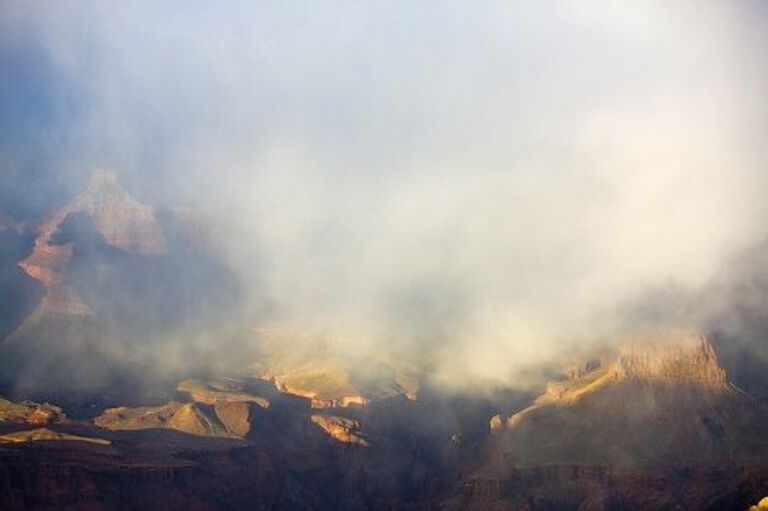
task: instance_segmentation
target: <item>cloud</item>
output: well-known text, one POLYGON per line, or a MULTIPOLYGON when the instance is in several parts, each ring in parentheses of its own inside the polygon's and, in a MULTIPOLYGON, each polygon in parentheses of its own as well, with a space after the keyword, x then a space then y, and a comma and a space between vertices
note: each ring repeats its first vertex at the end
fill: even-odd
POLYGON ((270 302, 272 312, 259 320, 334 335, 340 351, 367 356, 375 352, 415 360, 441 381, 523 383, 534 368, 590 340, 604 338, 627 321, 626 303, 669 286, 692 292, 706 286, 727 261, 765 237, 766 157, 761 136, 766 130, 766 8, 758 2, 729 5, 651 2, 488 3, 470 10, 458 3, 311 3, 289 6, 281 2, 169 4, 64 2, 53 6, 14 1, 3 6, 3 55, 19 63, 21 77, 9 85, 12 103, 28 102, 1 125, 4 152, 19 147, 10 132, 30 117, 42 122, 26 130, 24 152, 14 150, 3 191, 23 177, 19 164, 55 181, 55 190, 77 189, 93 166, 116 167, 137 196, 161 204, 193 203, 225 220, 216 241, 255 303, 270 302))

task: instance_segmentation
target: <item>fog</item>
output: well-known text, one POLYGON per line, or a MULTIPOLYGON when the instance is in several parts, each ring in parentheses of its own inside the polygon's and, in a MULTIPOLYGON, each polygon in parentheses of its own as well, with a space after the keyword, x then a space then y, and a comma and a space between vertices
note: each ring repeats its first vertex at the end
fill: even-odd
MULTIPOLYGON (((768 233, 765 135, 768 131, 768 6, 761 2, 489 2, 472 8, 460 2, 214 2, 9 2, 0 5, 0 202, 0 211, 17 218, 41 218, 83 188, 92 168, 115 168, 133 195, 155 205, 193 207, 211 218, 213 247, 243 288, 246 314, 255 325, 329 337, 335 351, 353 358, 397 360, 418 368, 431 380, 455 388, 492 384, 526 386, 539 379, 537 370, 575 352, 585 352, 633 329, 668 324, 709 330, 725 323, 741 344, 760 346, 763 340, 732 313, 742 268, 763 267, 759 248, 768 233)), ((256 334, 242 338, 243 346, 260 342, 256 334)), ((205 342, 215 346, 218 337, 206 334, 205 342)))

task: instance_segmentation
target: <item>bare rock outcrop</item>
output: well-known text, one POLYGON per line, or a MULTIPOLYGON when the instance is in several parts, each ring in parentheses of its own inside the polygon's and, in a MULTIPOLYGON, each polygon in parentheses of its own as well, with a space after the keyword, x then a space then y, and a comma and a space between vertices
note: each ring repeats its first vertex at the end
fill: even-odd
POLYGON ((253 403, 262 408, 268 408, 270 405, 270 401, 264 397, 255 395, 245 390, 244 382, 236 379, 229 378, 216 381, 204 381, 193 379, 188 379, 184 380, 177 386, 177 390, 190 396, 193 401, 210 405, 214 405, 221 402, 234 403, 253 403))
POLYGON ((310 417, 311 422, 315 424, 319 427, 332 438, 340 442, 350 444, 361 446, 367 446, 369 442, 360 434, 360 425, 358 421, 349 418, 331 415, 323 415, 317 414, 310 417))
POLYGON ((251 405, 247 402, 216 401, 213 406, 216 416, 225 428, 229 435, 241 438, 245 438, 251 430, 251 405))
POLYGON ((197 436, 243 438, 250 432, 250 404, 243 402, 232 402, 218 401, 211 406, 199 403, 182 403, 174 401, 161 406, 132 408, 124 407, 108 408, 103 414, 94 419, 94 424, 102 429, 117 430, 170 429, 197 436))
POLYGON ((610 368, 609 376, 618 380, 651 380, 675 382, 688 382, 715 387, 726 387, 726 375, 724 369, 720 367, 716 354, 712 346, 704 335, 682 331, 676 331, 668 334, 661 338, 657 337, 634 339, 623 347, 617 359, 610 368))
POLYGON ((0 444, 51 441, 71 441, 82 442, 101 445, 110 445, 111 441, 105 439, 94 437, 78 435, 56 431, 46 428, 36 428, 38 429, 19 431, 0 435, 0 444))
POLYGON ((161 254, 167 246, 152 207, 135 200, 122 188, 115 173, 107 170, 97 170, 93 174, 85 192, 57 211, 46 222, 39 226, 31 254, 17 264, 25 273, 42 284, 46 293, 39 307, 26 323, 47 315, 77 317, 91 314, 91 310, 78 294, 66 271, 75 251, 72 242, 56 243, 53 238, 66 218, 73 213, 85 214, 92 220, 95 228, 107 244, 121 250, 142 254, 161 254))
POLYGON ((6 422, 13 423, 22 423, 32 425, 46 425, 61 422, 65 420, 66 416, 64 412, 61 408, 47 403, 41 404, 28 401, 17 403, 0 398, 0 423, 6 422))
POLYGON ((332 342, 304 334, 276 329, 258 329, 257 333, 264 351, 259 362, 253 366, 255 376, 272 382, 280 392, 306 398, 311 408, 322 409, 367 405, 372 402, 400 396, 415 399, 418 394, 418 385, 403 371, 399 371, 395 365, 379 360, 366 360, 366 372, 357 371, 355 362, 336 353, 332 342), (294 350, 295 345, 301 345, 301 350, 294 350))
POLYGON ((751 398, 728 381, 712 347, 705 337, 696 333, 673 331, 629 341, 613 359, 575 377, 550 383, 546 391, 530 406, 506 418, 494 417, 490 424, 498 459, 516 466, 527 466, 555 463, 602 463, 629 466, 685 460, 699 460, 747 458, 764 454, 768 444, 763 438, 768 431, 768 418, 751 398))
POLYGON ((260 373, 261 377, 273 381, 277 389, 281 392, 305 398, 309 401, 311 407, 319 409, 338 407, 347 407, 351 405, 361 405, 369 403, 369 398, 362 395, 362 391, 354 382, 351 373, 338 363, 328 359, 319 359, 291 366, 283 366, 269 367, 260 373))
POLYGON ((92 175, 86 191, 65 208, 67 213, 80 212, 92 218, 96 229, 110 246, 129 252, 141 254, 155 254, 165 252, 166 242, 155 216, 154 208, 140 202, 129 195, 120 183, 117 174, 110 170, 95 170, 92 175))

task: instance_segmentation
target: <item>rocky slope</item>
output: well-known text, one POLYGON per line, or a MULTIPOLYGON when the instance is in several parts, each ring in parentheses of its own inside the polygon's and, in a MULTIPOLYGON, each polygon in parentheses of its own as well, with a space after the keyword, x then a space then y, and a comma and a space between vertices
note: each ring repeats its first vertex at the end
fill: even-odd
POLYGON ((311 415, 310 421, 318 426, 332 438, 340 442, 363 446, 367 446, 368 442, 361 436, 359 422, 349 418, 331 415, 311 415))
POLYGON ((232 409, 224 404, 211 407, 194 403, 185 403, 171 402, 164 405, 155 407, 139 407, 135 408, 119 407, 107 409, 103 414, 94 419, 94 424, 100 428, 119 431, 130 430, 161 429, 169 429, 203 437, 217 437, 242 436, 247 430, 248 407, 244 407, 239 414, 233 414, 232 409))
POLYGON ((551 384, 531 405, 508 417, 495 416, 490 423, 491 436, 485 445, 486 461, 478 468, 470 470, 455 495, 443 501, 443 509, 481 510, 544 509, 740 509, 732 503, 746 506, 746 495, 754 495, 756 490, 738 490, 748 479, 765 477, 768 469, 768 412, 758 402, 730 383, 706 337, 692 331, 665 331, 626 341, 619 352, 551 384))
POLYGON ((186 379, 179 383, 177 390, 182 393, 187 394, 193 401, 210 405, 223 402, 240 403, 253 403, 262 408, 268 408, 271 402, 266 398, 247 391, 245 381, 233 378, 225 378, 212 381, 203 381, 195 379, 186 379))
MULTIPOLYGON (((536 403, 501 421, 494 436, 482 427, 484 408, 472 408, 476 401, 459 401, 444 409, 428 393, 416 401, 400 396, 351 407, 312 410, 310 401, 248 379, 184 380, 179 386, 180 395, 193 401, 143 407, 120 407, 106 410, 90 424, 82 422, 52 423, 43 431, 18 417, 0 447, 0 506, 5 509, 65 508, 74 509, 160 509, 180 507, 187 509, 360 510, 505 510, 576 509, 585 511, 647 509, 745 509, 760 498, 768 482, 768 466, 758 437, 739 438, 761 456, 721 457, 724 451, 701 448, 705 456, 684 456, 687 446, 670 445, 664 435, 691 434, 686 422, 712 412, 712 405, 730 420, 732 401, 738 413, 760 416, 756 404, 727 382, 707 341, 699 336, 683 335, 666 349, 630 347, 603 365, 572 373, 572 378, 554 383, 536 403), (652 427, 656 437, 641 436, 644 445, 623 437, 641 434, 644 427, 652 427), (676 459, 657 458, 661 449, 672 449, 676 459), (263 408, 255 398, 263 396, 270 404, 263 408), (625 427, 621 435, 615 432, 616 422, 625 427), (628 428, 626 416, 638 424, 628 428), (647 417, 665 420, 648 424, 647 417), (621 450, 632 456, 612 456, 621 450)), ((739 423, 725 422, 725 440, 739 423)))
POLYGON ((505 462, 517 466, 526 466, 553 463, 601 463, 632 466, 688 460, 699 461, 758 457, 764 454, 768 445, 761 435, 768 433, 768 415, 755 401, 728 381, 709 342, 703 336, 685 332, 672 332, 664 335, 630 341, 612 361, 576 378, 552 383, 533 405, 503 420, 495 417, 491 425, 500 454, 505 462))
POLYGON ((152 208, 133 199, 121 186, 115 173, 107 170, 97 170, 93 174, 85 192, 57 211, 39 228, 31 254, 18 264, 21 269, 44 286, 46 293, 42 303, 32 319, 37 320, 48 314, 68 316, 82 316, 91 312, 67 276, 67 268, 73 257, 74 246, 72 242, 57 243, 54 237, 62 224, 70 215, 81 214, 88 217, 107 244, 121 250, 143 254, 161 253, 165 248, 165 241, 152 208))
POLYGON ((14 443, 37 442, 45 441, 46 442, 83 442, 101 445, 110 445, 111 441, 99 438, 77 435, 56 431, 46 428, 38 428, 38 429, 18 431, 11 433, 0 435, 0 444, 5 443, 14 443))
MULTIPOLYGON (((251 401, 236 401, 237 396, 251 399, 253 386, 240 380, 230 396, 215 381, 210 384, 225 394, 211 404, 171 402, 165 405, 133 408, 121 407, 107 410, 93 421, 50 425, 47 432, 18 421, 4 443, 0 437, 0 509, 161 509, 174 508, 194 509, 353 510, 422 509, 425 496, 436 494, 443 464, 451 457, 441 451, 452 446, 449 433, 429 424, 419 425, 413 418, 430 416, 417 408, 418 403, 400 397, 391 403, 377 401, 363 407, 313 411, 306 400, 298 407, 297 397, 274 390, 269 407, 263 408, 251 401), (241 406, 251 411, 243 417, 241 406)), ((197 380, 192 388, 209 388, 206 382, 197 380)))
POLYGON ((273 328, 267 329, 260 328, 257 332, 261 351, 259 361, 253 366, 254 376, 273 382, 281 392, 308 399, 311 407, 318 409, 341 408, 364 405, 376 401, 389 399, 399 396, 415 399, 418 395, 418 386, 416 382, 393 364, 370 357, 366 359, 367 372, 354 371, 356 362, 339 355, 333 345, 333 340, 273 328))
POLYGON ((581 465, 551 465, 511 469, 502 475, 478 474, 467 478, 447 494, 433 509, 444 511, 527 511, 550 510, 603 511, 664 510, 740 511, 746 509, 762 495, 768 482, 768 471, 764 463, 751 465, 723 461, 715 464, 691 465, 684 464, 659 466, 652 470, 636 470, 616 467, 581 465))
POLYGON ((66 415, 61 408, 47 403, 42 404, 26 401, 19 403, 0 398, 0 424, 5 423, 20 423, 30 425, 42 425, 56 423, 66 420, 66 415))
MULTIPOLYGON (((86 300, 79 282, 83 273, 77 265, 83 253, 99 244, 121 253, 134 254, 139 257, 162 253, 167 247, 152 208, 135 200, 122 188, 114 172, 101 170, 93 173, 89 185, 83 193, 55 212, 37 228, 30 253, 17 264, 25 275, 37 282, 43 291, 41 300, 16 328, 0 342, 0 355, 5 371, 16 386, 32 393, 41 388, 84 391, 95 382, 109 382, 117 371, 106 362, 110 358, 117 358, 121 350, 119 344, 110 342, 107 322, 94 311, 94 305, 108 304, 109 300, 86 300), (79 239, 76 233, 65 232, 84 223, 92 230, 91 239, 79 239)), ((92 281, 111 297, 118 296, 120 291, 95 276, 92 281)), ((108 270, 107 265, 98 270, 108 270)))
POLYGON ((18 234, 15 224, 0 229, 0 286, 10 283, 0 292, 0 381, 22 397, 55 396, 59 401, 91 393, 90 399, 106 394, 131 396, 168 383, 170 371, 240 361, 236 355, 225 355, 225 329, 237 330, 230 320, 240 315, 241 293, 229 268, 215 256, 203 232, 209 226, 189 208, 177 217, 173 210, 158 210, 131 197, 112 171, 95 171, 83 193, 50 215, 33 234, 18 234), (215 346, 204 343, 185 343, 185 357, 176 356, 179 344, 194 336, 206 337, 210 328, 219 339, 215 346), (171 369, 165 361, 173 359, 178 367, 171 369), (216 358, 201 351, 216 351, 216 358))

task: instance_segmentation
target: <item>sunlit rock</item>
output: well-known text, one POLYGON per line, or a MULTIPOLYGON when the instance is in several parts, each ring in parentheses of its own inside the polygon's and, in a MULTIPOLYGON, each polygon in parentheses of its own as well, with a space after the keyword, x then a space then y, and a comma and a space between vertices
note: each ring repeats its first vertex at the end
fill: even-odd
POLYGON ((489 423, 489 427, 491 434, 497 434, 504 430, 504 419, 499 415, 495 415, 490 419, 489 423))
POLYGON ((750 511, 764 511, 768 510, 768 497, 764 497, 755 505, 749 506, 751 507, 747 510, 750 511))
POLYGON ((273 382, 281 392, 305 398, 312 408, 318 409, 367 405, 371 402, 401 396, 414 400, 419 395, 418 382, 408 373, 399 369, 396 365, 385 361, 369 359, 365 361, 366 371, 359 371, 360 362, 337 354, 331 340, 293 332, 284 332, 277 329, 258 329, 259 338, 265 353, 261 359, 253 368, 256 376, 273 382), (302 346, 296 351, 295 346, 302 346))
POLYGON ((754 451, 747 446, 767 446, 768 418, 754 400, 728 381, 712 347, 705 337, 696 333, 672 331, 629 340, 612 359, 585 372, 549 384, 545 392, 530 406, 503 420, 496 418, 491 419, 491 429, 497 437, 499 458, 508 463, 526 466, 551 463, 598 463, 633 465, 671 461, 746 458, 754 457, 754 451))
POLYGON ((270 406, 269 400, 263 397, 252 394, 246 391, 242 382, 235 379, 226 379, 218 381, 204 381, 193 379, 185 379, 177 387, 178 391, 188 394, 193 401, 211 405, 221 402, 244 403, 253 403, 262 408, 266 408, 270 406))
POLYGON ((82 299, 65 271, 73 257, 74 244, 70 242, 58 243, 53 237, 68 216, 75 213, 84 214, 92 220, 94 227, 107 244, 118 249, 139 254, 158 254, 166 250, 166 243, 152 207, 135 200, 122 188, 115 173, 107 170, 97 170, 92 175, 86 191, 65 206, 55 212, 46 222, 39 226, 31 254, 17 264, 25 273, 43 285, 46 293, 37 311, 26 321, 27 325, 48 315, 71 317, 84 316, 93 313, 82 299))
POLYGON ((41 404, 28 401, 24 401, 20 403, 16 403, 0 398, 0 423, 7 422, 20 423, 24 423, 32 425, 43 425, 56 423, 65 420, 66 416, 62 409, 56 406, 47 403, 41 404))
POLYGON ((55 431, 47 428, 37 428, 39 429, 21 431, 0 435, 0 444, 9 443, 19 443, 49 441, 70 441, 83 442, 101 445, 111 445, 110 440, 94 437, 90 437, 77 435, 55 431))
MULTIPOLYGON (((108 409, 101 415, 94 419, 94 424, 99 427, 112 430, 171 429, 198 436, 211 437, 235 437, 239 436, 236 431, 227 429, 227 425, 220 420, 215 410, 207 409, 195 403, 185 403, 172 402, 156 407, 140 407, 136 408, 120 407, 108 409)), ((242 421, 230 417, 228 421, 235 430, 243 431, 242 421)))
POLYGON ((348 418, 338 416, 326 415, 312 415, 309 419, 331 437, 339 442, 367 447, 368 443, 360 434, 360 425, 358 421, 348 418))

